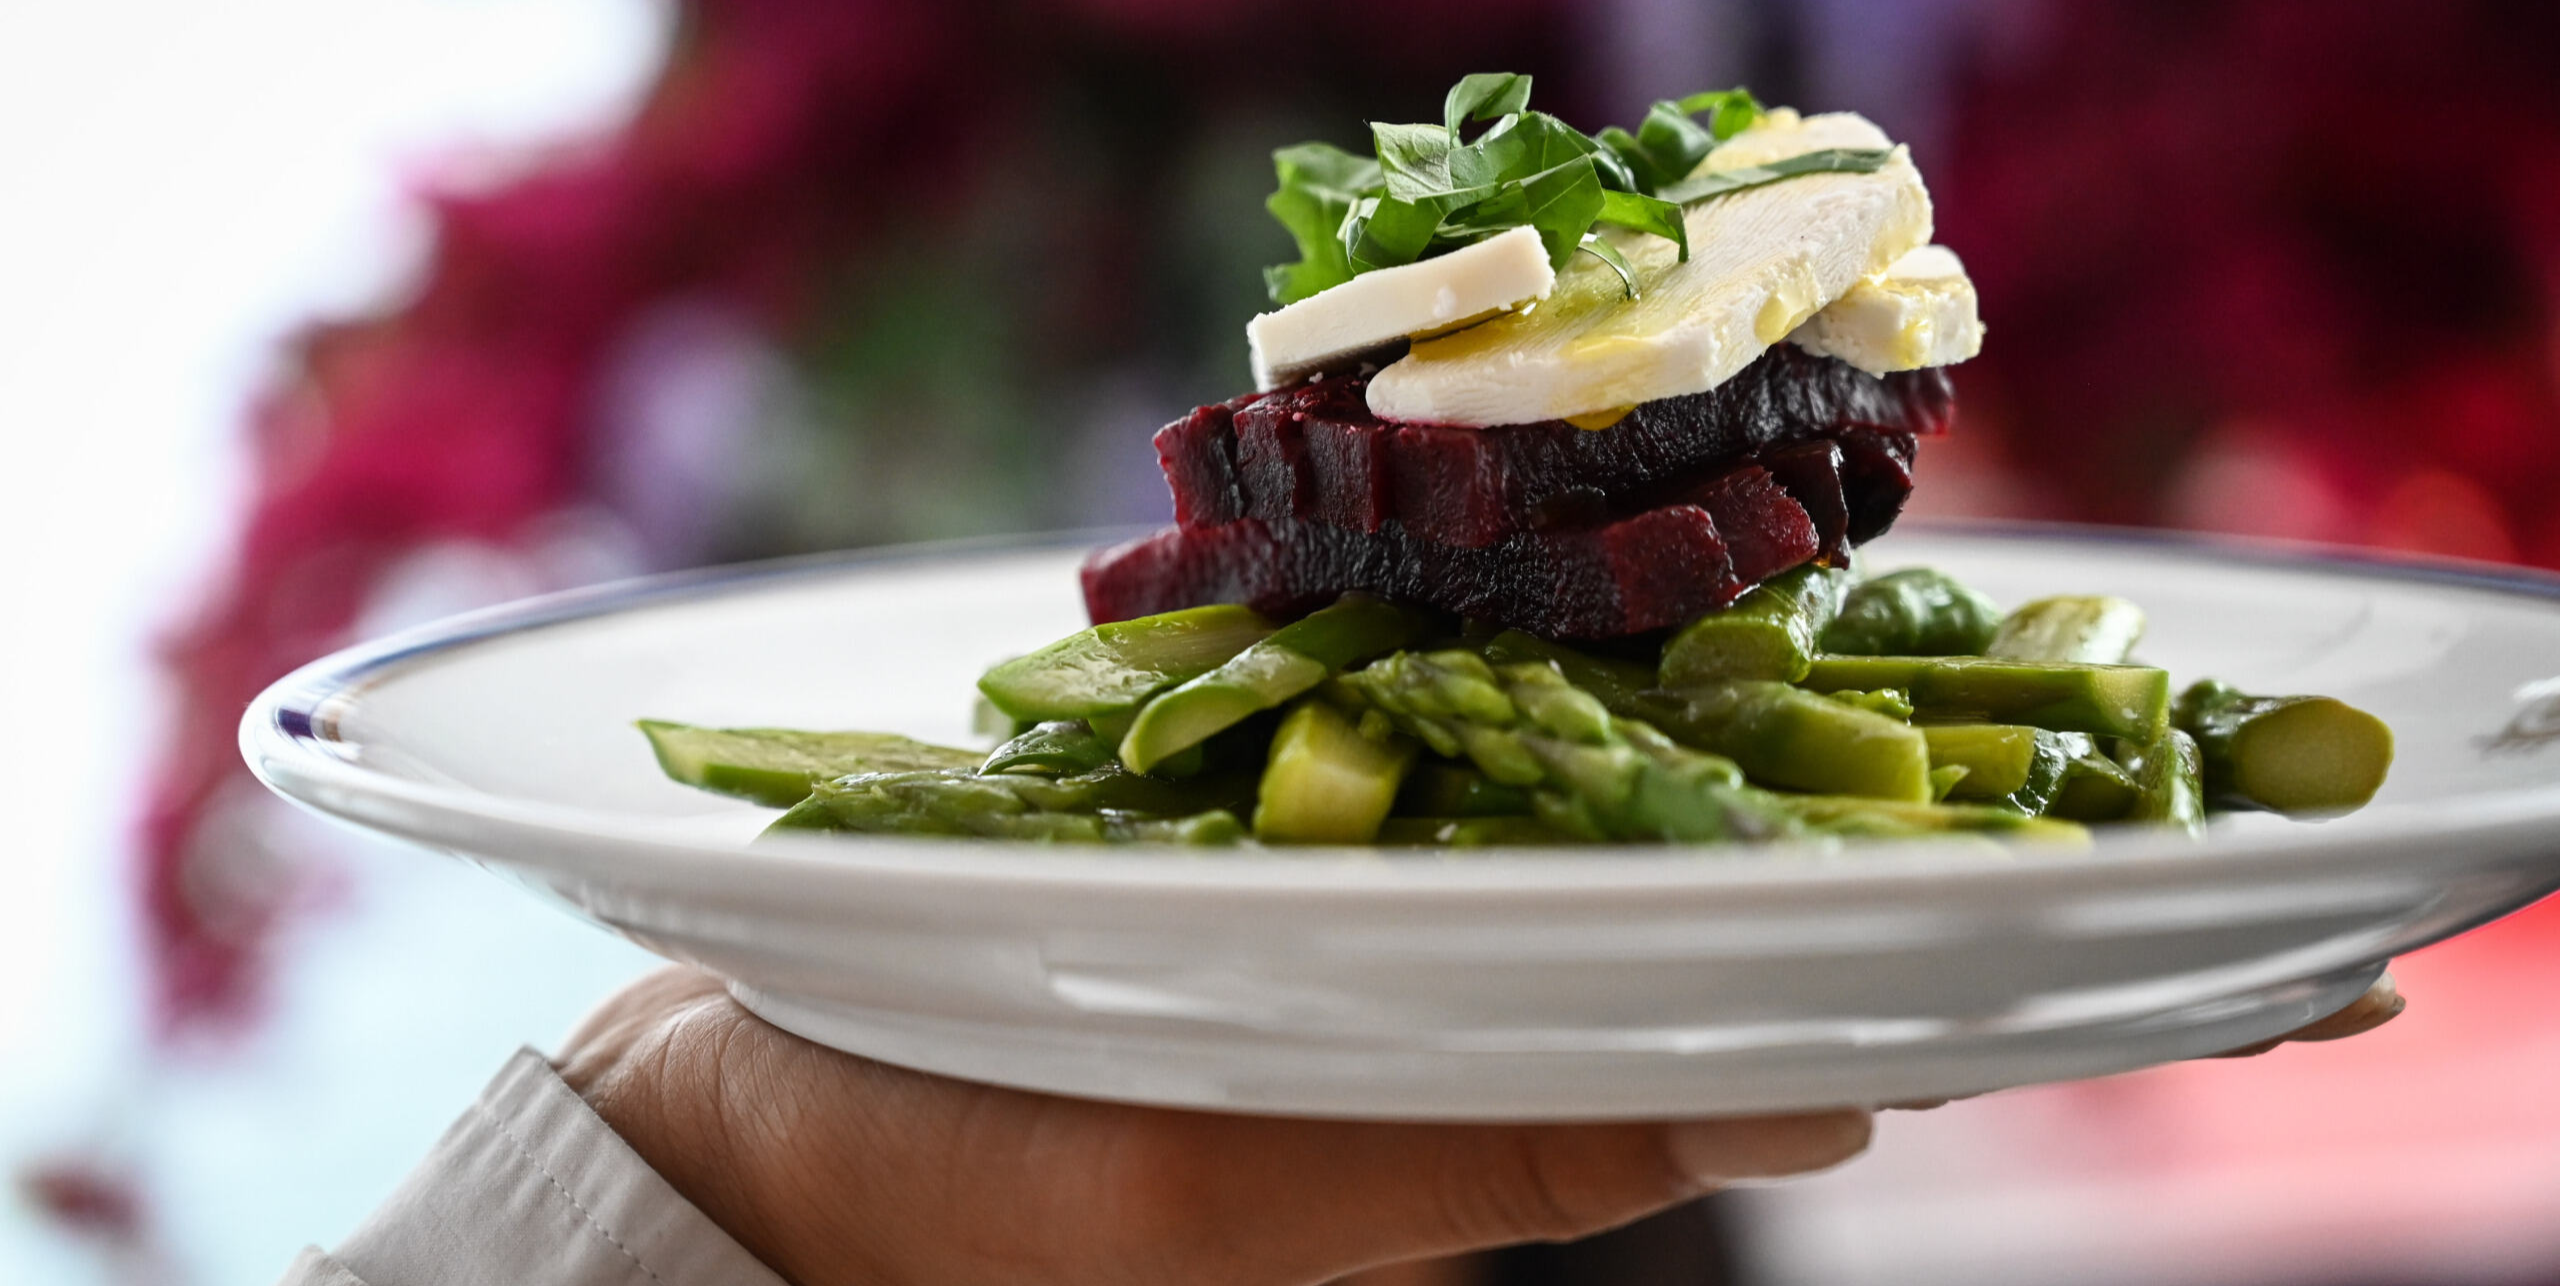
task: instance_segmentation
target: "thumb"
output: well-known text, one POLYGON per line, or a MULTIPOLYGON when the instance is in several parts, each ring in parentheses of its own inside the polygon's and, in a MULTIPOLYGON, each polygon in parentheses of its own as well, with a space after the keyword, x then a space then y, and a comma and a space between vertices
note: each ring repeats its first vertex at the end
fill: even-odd
POLYGON ((1806 1115, 1677 1123, 1515 1126, 1340 1123, 1156 1113, 1137 1135, 1152 1138, 1143 1162, 1127 1148, 1131 1133, 1123 1130, 1120 1159, 1162 1183, 1130 1206, 1158 1211, 1155 1233, 1189 1232, 1153 1245, 1187 1245, 1193 1262, 1167 1279, 1288 1282, 1324 1280, 1359 1268, 1524 1241, 1572 1239, 1597 1233, 1736 1181, 1805 1173, 1836 1165, 1865 1149, 1873 1126, 1866 1112, 1844 1110, 1806 1115))

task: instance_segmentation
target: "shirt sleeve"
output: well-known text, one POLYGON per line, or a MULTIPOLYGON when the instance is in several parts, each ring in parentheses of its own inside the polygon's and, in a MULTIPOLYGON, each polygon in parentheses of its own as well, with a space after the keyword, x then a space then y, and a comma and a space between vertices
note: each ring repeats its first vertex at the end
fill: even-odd
POLYGON ((308 1248, 293 1264, 278 1286, 446 1286, 542 1283, 548 1286, 784 1286, 784 1282, 666 1183, 563 1082, 542 1055, 520 1050, 398 1190, 332 1255, 308 1248))

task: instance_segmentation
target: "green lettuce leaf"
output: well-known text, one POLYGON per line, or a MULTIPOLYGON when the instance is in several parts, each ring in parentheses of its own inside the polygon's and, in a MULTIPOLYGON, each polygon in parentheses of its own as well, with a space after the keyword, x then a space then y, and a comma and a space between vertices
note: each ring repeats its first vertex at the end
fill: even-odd
POLYGON ((1706 173, 1657 189, 1657 197, 1684 205, 1793 177, 1817 173, 1872 173, 1892 158, 1894 151, 1883 149, 1825 149, 1758 165, 1706 173))

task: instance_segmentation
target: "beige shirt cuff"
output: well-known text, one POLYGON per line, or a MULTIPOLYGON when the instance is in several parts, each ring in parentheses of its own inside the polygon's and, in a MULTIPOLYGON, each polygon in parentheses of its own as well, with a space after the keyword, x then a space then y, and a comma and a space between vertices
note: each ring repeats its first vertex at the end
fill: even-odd
POLYGON ((394 1194, 332 1256, 310 1248, 294 1264, 278 1286, 455 1286, 462 1283, 562 1286, 784 1286, 781 1280, 665 1182, 575 1094, 537 1052, 521 1049, 394 1194))

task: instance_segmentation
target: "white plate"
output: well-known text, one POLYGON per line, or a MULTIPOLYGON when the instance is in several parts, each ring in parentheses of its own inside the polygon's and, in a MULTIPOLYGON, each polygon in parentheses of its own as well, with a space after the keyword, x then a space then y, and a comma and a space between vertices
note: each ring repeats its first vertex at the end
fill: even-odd
POLYGON ((1709 1114, 1933 1097, 2121 1070, 2259 1041, 2344 1005, 2390 957, 2528 904, 2560 881, 2560 579, 2068 530, 2006 528, 1901 533, 1876 546, 1871 564, 1937 563, 2008 602, 2052 591, 2121 593, 2150 609, 2148 660, 2255 689, 2328 692, 2378 712, 2398 731, 2399 763, 2374 809, 2323 825, 2253 815, 2220 821, 2202 844, 2154 834, 2111 836, 2089 854, 1996 857, 1916 844, 1835 853, 1715 848, 1381 856, 1373 850, 1223 852, 1092 850, 884 836, 748 844, 770 813, 666 783, 630 721, 646 716, 719 724, 878 728, 964 744, 973 680, 984 665, 1080 627, 1075 544, 906 551, 661 578, 498 608, 321 660, 264 693, 243 723, 245 755, 272 788, 320 812, 512 874, 652 950, 713 969, 770 1021, 832 1046, 953 1075, 1088 1096, 1261 1112, 1418 1118, 1559 1119, 1709 1114))

